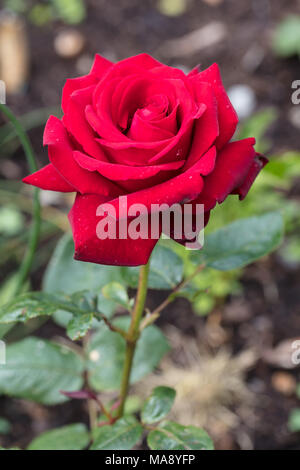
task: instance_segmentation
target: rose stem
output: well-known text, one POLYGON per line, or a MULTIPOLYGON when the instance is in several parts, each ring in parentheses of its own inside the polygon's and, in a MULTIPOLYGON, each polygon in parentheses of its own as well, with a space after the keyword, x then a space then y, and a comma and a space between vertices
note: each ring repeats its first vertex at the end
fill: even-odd
MULTIPOLYGON (((27 250, 19 269, 17 282, 14 291, 15 296, 20 292, 29 274, 34 259, 34 255, 37 247, 39 238, 41 221, 40 211, 39 192, 38 188, 35 188, 34 192, 33 207, 33 222, 27 250)), ((27 134, 20 123, 9 108, 1 103, 0 104, 0 110, 13 125, 22 145, 27 161, 29 169, 31 173, 37 171, 37 167, 35 155, 27 134)))
POLYGON ((138 288, 135 306, 132 314, 131 321, 127 336, 126 343, 125 361, 123 371, 120 394, 120 404, 117 413, 117 418, 123 417, 125 403, 127 398, 129 387, 130 378, 136 345, 140 335, 139 328, 143 313, 147 294, 148 279, 150 263, 150 260, 146 265, 142 266, 140 270, 138 288))

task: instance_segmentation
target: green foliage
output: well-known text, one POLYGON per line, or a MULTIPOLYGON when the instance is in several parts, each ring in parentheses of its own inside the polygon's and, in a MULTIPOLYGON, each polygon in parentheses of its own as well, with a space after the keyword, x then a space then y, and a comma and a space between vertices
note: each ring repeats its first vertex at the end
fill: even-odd
MULTIPOLYGON (((217 205, 212 213, 210 221, 205 231, 206 239, 210 233, 238 219, 264 214, 268 211, 280 211, 284 219, 286 235, 284 243, 279 250, 280 255, 289 263, 298 265, 300 261, 300 238, 298 234, 300 229, 299 216, 299 205, 297 201, 287 197, 295 179, 300 176, 300 153, 296 151, 289 151, 271 158, 267 165, 256 180, 245 200, 241 202, 236 196, 231 196, 221 205, 217 205)), ((224 272, 206 269, 193 280, 192 286, 199 290, 192 300, 195 313, 207 314, 231 292, 236 292, 241 288, 238 281, 242 273, 242 269, 224 272)), ((193 260, 196 252, 188 251, 174 243, 172 247, 183 260, 185 268, 185 276, 190 275, 194 268, 193 260)), ((247 121, 239 137, 246 137, 251 134, 256 135, 253 131, 256 125, 255 121, 257 114, 250 119, 255 122, 249 126, 247 121)), ((257 128, 260 124, 260 117, 258 113, 258 121, 257 128)))
POLYGON ((129 450, 133 448, 142 437, 143 429, 140 423, 136 420, 134 416, 126 416, 110 426, 109 425, 101 427, 94 432, 94 441, 91 450, 129 450))
POLYGON ((114 302, 122 306, 128 310, 130 310, 131 306, 132 306, 128 296, 127 291, 123 285, 117 282, 111 282, 103 287, 102 289, 102 293, 105 298, 114 302))
MULTIPOLYGON (((58 312, 62 309, 72 317, 67 324, 67 335, 74 341, 84 337, 89 330, 96 324, 98 324, 97 315, 101 315, 97 309, 97 298, 85 292, 81 292, 75 293, 69 296, 56 295, 43 292, 29 292, 20 295, 3 306, 0 315, 0 327, 20 322, 24 323, 35 318, 43 316, 51 316, 58 312)), ((4 334, 7 332, 4 327, 4 334)))
POLYGON ((60 390, 66 390, 71 391, 79 389, 82 385, 83 381, 82 376, 84 368, 84 364, 81 358, 76 354, 65 347, 52 342, 32 337, 30 337, 8 346, 6 352, 7 365, 0 365, 0 393, 15 397, 31 400, 42 404, 51 405, 63 402, 67 400, 60 392, 60 390))
POLYGON ((67 326, 67 334, 71 340, 75 341, 80 339, 86 336, 87 332, 92 328, 94 321, 94 315, 91 313, 87 313, 85 314, 73 315, 73 317, 70 321, 67 326))
MULTIPOLYGON (((125 339, 117 333, 110 331, 106 325, 102 323, 95 334, 90 341, 88 349, 89 357, 89 377, 90 385, 95 389, 100 391, 111 390, 116 390, 120 387, 121 377, 124 362, 125 352, 125 339)), ((163 334, 157 327, 152 325, 143 331, 137 345, 130 382, 134 383, 155 369, 164 355, 169 349, 168 344, 163 334)), ((120 317, 112 323, 119 327, 127 330, 129 323, 129 317, 120 317)))
MULTIPOLYGON (((220 271, 210 268, 205 268, 193 281, 193 287, 196 292, 192 301, 195 312, 200 315, 206 315, 213 309, 216 304, 222 304, 226 297, 231 294, 237 294, 241 289, 238 278, 242 270, 220 271)), ((191 271, 195 267, 189 267, 191 271)))
POLYGON ((213 443, 212 441, 204 430, 191 426, 184 426, 174 422, 166 421, 161 424, 158 428, 149 433, 147 440, 150 449, 155 450, 213 450, 213 443))
POLYGON ((204 248, 194 254, 193 261, 200 264, 203 263, 207 266, 218 270, 225 271, 240 268, 252 262, 269 253, 278 247, 282 240, 283 234, 283 220, 280 213, 275 212, 256 217, 240 219, 212 233, 206 237, 204 248))
POLYGON ((173 388, 163 386, 155 387, 150 396, 145 402, 143 406, 141 417, 143 423, 147 424, 151 424, 159 421, 166 417, 166 416, 170 411, 173 405, 176 396, 176 392, 173 388))
POLYGON ((84 263, 74 260, 74 245, 72 235, 68 233, 62 237, 56 246, 55 250, 46 270, 43 281, 43 287, 46 292, 57 293, 63 289, 65 294, 71 294, 79 291, 88 290, 93 293, 99 292, 102 287, 110 282, 119 281, 122 279, 119 267, 98 265, 93 263, 84 263))
MULTIPOLYGON (((151 256, 150 272, 149 274, 148 285, 150 289, 168 290, 173 288, 182 280, 183 274, 183 266, 182 259, 171 249, 159 242, 156 246, 151 256)), ((122 273, 124 281, 129 287, 136 288, 138 284, 139 268, 122 268, 122 273)))
POLYGON ((295 15, 286 17, 278 26, 275 32, 273 43, 273 48, 276 54, 281 57, 290 57, 296 55, 300 55, 300 16, 295 15))
POLYGON ((1 308, 0 319, 0 323, 4 324, 18 322, 27 322, 27 321, 40 316, 48 316, 53 314, 61 308, 65 308, 68 311, 80 311, 80 309, 71 297, 60 297, 42 292, 28 292, 20 295, 6 304, 1 308))
MULTIPOLYGON (((132 304, 129 300, 126 290, 127 287, 136 288, 138 283, 139 268, 132 268, 113 266, 105 266, 92 263, 84 263, 73 260, 74 244, 71 234, 65 234, 57 245, 45 273, 43 281, 44 292, 57 294, 63 288, 65 294, 73 294, 78 291, 87 290, 98 297, 97 310, 109 318, 115 312, 118 303, 127 309, 131 308, 132 304)), ((183 261, 173 250, 159 243, 154 250, 151 259, 149 279, 149 288, 171 290, 182 280, 183 272, 183 261)), ((72 314, 65 309, 54 313, 54 320, 61 326, 67 326, 72 319, 72 314)))
POLYGON ((88 432, 85 425, 79 423, 77 424, 73 424, 60 428, 45 432, 34 439, 28 447, 28 450, 81 450, 87 447, 90 440, 88 432))
MULTIPOLYGON (((99 311, 109 317, 114 311, 116 307, 116 303, 105 298, 101 292, 101 288, 109 283, 122 281, 121 268, 112 266, 104 266, 91 263, 84 263, 73 260, 74 248, 74 244, 71 234, 66 234, 60 240, 56 247, 45 273, 43 281, 43 288, 45 292, 52 293, 60 292, 63 288, 65 294, 73 294, 78 291, 87 290, 91 293, 98 296, 98 302, 97 306, 99 311)), ((53 316, 59 325, 66 326, 72 318, 71 314, 65 311, 60 311, 53 316)))

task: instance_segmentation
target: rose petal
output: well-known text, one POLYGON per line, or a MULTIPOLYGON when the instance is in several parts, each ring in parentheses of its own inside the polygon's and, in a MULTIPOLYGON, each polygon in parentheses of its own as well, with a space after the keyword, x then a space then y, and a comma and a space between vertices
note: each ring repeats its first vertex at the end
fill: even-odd
POLYGON ((198 119, 205 111, 206 107, 203 103, 199 108, 197 112, 193 115, 188 116, 175 137, 161 142, 136 142, 132 141, 124 142, 111 142, 104 139, 96 139, 106 150, 112 160, 121 164, 142 166, 143 165, 147 165, 158 164, 181 160, 187 156, 191 140, 194 120, 198 119))
POLYGON ((63 89, 62 96, 62 108, 64 112, 66 112, 69 98, 72 93, 77 90, 88 87, 97 83, 99 79, 103 77, 113 64, 109 61, 103 57, 98 54, 96 54, 93 66, 89 74, 79 77, 72 79, 68 79, 65 84, 63 89))
POLYGON ((79 192, 83 194, 88 194, 92 193, 96 194, 116 196, 117 195, 122 194, 122 190, 112 182, 102 177, 100 174, 92 173, 82 169, 76 162, 73 157, 73 150, 66 131, 62 123, 58 118, 51 116, 48 121, 44 133, 44 145, 48 145, 48 152, 50 161, 61 175, 65 179, 79 192))
POLYGON ((267 157, 266 159, 263 155, 257 154, 256 155, 256 156, 252 163, 252 164, 246 177, 245 180, 242 185, 237 188, 233 191, 233 194, 238 194, 241 201, 242 200, 246 197, 246 196, 250 189, 257 176, 262 169, 268 162, 267 157))
POLYGON ((99 79, 101 79, 114 64, 110 61, 104 57, 99 54, 96 54, 95 56, 93 65, 91 69, 90 74, 94 75, 99 79))
POLYGON ((97 160, 90 157, 78 151, 74 151, 74 158, 81 167, 90 171, 98 171, 105 177, 113 181, 124 181, 134 179, 144 180, 145 179, 155 175, 160 172, 163 171, 177 170, 184 165, 184 161, 171 162, 165 164, 150 166, 142 166, 142 167, 114 164, 97 160))
POLYGON ((194 88, 195 97, 199 103, 203 103, 206 105, 206 109, 204 113, 195 123, 191 148, 187 161, 187 167, 192 166, 213 144, 216 140, 219 134, 218 114, 217 105, 217 101, 210 84, 197 82, 196 86, 194 88))
POLYGON ((63 88, 62 97, 62 109, 65 114, 67 111, 69 100, 72 93, 81 89, 88 88, 93 85, 95 86, 98 82, 97 78, 93 75, 88 74, 84 76, 72 79, 67 79, 67 80, 63 88))
POLYGON ((138 167, 102 162, 92 158, 80 152, 74 152, 74 158, 79 165, 83 168, 90 171, 98 171, 103 176, 112 181, 114 181, 125 190, 129 192, 135 191, 159 184, 160 183, 175 176, 175 172, 184 165, 184 161, 173 162, 160 165, 138 167))
POLYGON ((238 122, 238 117, 229 99, 223 84, 218 64, 213 64, 207 69, 199 73, 199 75, 191 75, 193 81, 200 80, 198 81, 210 83, 216 96, 218 104, 218 116, 220 132, 218 137, 216 143, 218 149, 222 148, 233 136, 238 122))
MULTIPOLYGON (((148 189, 141 190, 127 195, 127 206, 129 207, 133 204, 138 203, 144 205, 149 214, 153 209, 153 204, 167 204, 170 206, 175 203, 186 203, 195 200, 201 193, 203 186, 203 179, 201 175, 206 172, 207 165, 206 160, 214 161, 216 154, 216 150, 213 146, 207 153, 203 162, 200 159, 193 167, 169 180, 148 189)), ((109 202, 115 207, 118 218, 120 215, 118 211, 119 205, 118 199, 114 199, 109 202)))
POLYGON ((73 186, 66 181, 58 172, 52 164, 49 164, 32 174, 24 178, 23 181, 24 183, 38 187, 41 189, 62 192, 75 192, 76 190, 73 186))
POLYGON ((205 211, 211 210, 217 203, 221 203, 230 193, 243 184, 249 172, 255 157, 255 151, 253 147, 255 143, 255 139, 250 138, 227 144, 218 154, 215 167, 213 172, 204 178, 204 188, 200 196, 195 202, 205 204, 205 211))
MULTIPOLYGON (((130 238, 126 239, 110 239, 100 240, 97 236, 97 226, 102 217, 96 215, 97 209, 100 205, 107 201, 107 198, 95 195, 77 195, 75 202, 69 215, 69 219, 72 227, 73 235, 75 246, 75 259, 79 260, 108 265, 133 266, 143 265, 147 263, 153 249, 159 239, 142 239, 134 240, 130 238)), ((118 235, 119 226, 117 222, 117 233, 118 235)))
POLYGON ((73 92, 69 100, 66 113, 63 117, 63 123, 74 138, 78 142, 85 152, 93 156, 98 159, 106 161, 107 159, 104 152, 95 140, 95 133, 88 123, 85 116, 85 108, 91 103, 94 87, 89 87, 73 92))
POLYGON ((157 125, 155 125, 150 121, 146 121, 142 119, 137 113, 135 113, 129 131, 126 135, 131 139, 137 141, 147 142, 160 141, 166 140, 175 136, 171 133, 165 130, 157 125))

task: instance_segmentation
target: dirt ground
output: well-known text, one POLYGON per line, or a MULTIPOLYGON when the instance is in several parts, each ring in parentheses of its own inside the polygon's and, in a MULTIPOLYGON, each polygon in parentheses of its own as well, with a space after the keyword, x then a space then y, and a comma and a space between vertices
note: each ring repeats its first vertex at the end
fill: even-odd
MULTIPOLYGON (((299 148, 299 131, 289 121, 291 86, 292 81, 300 78, 300 63, 298 59, 280 60, 271 53, 271 36, 275 24, 287 14, 300 11, 299 0, 271 0, 222 0, 217 7, 207 0, 191 0, 184 14, 173 18, 160 13, 154 1, 148 0, 88 0, 88 19, 76 28, 83 33, 86 40, 84 51, 78 58, 67 60, 58 57, 53 48, 54 36, 65 27, 59 22, 42 28, 27 26, 31 53, 31 73, 25 94, 9 97, 8 103, 18 115, 39 107, 59 105, 61 89, 66 78, 86 73, 94 53, 98 52, 115 61, 141 52, 147 52, 170 65, 191 68, 200 63, 204 68, 215 62, 219 62, 226 87, 240 83, 250 85, 256 93, 258 108, 273 105, 279 110, 279 117, 269 134, 274 152, 299 148), (180 56, 168 58, 172 41, 213 22, 221 22, 227 31, 224 39, 210 47, 205 47, 193 52, 188 50, 180 56)), ((163 314, 160 324, 168 335, 177 329, 187 338, 201 342, 204 348, 212 354, 221 346, 228 349, 235 355, 245 350, 254 350, 260 354, 246 374, 246 382, 252 396, 250 405, 233 404, 229 407, 237 419, 236 424, 215 435, 218 449, 300 449, 300 435, 290 433, 287 427, 288 416, 292 408, 300 405, 294 394, 284 393, 275 384, 278 372, 286 373, 285 379, 300 382, 299 368, 286 371, 278 364, 264 360, 265 352, 286 339, 300 337, 300 267, 288 267, 275 255, 246 269, 242 279, 243 293, 227 298, 225 305, 215 309, 206 320, 194 315, 188 302, 180 299, 163 314), (235 315, 236 310, 244 314, 235 315)), ((0 398, 0 414, 12 421, 12 433, 0 441, 4 446, 16 445, 25 446, 33 436, 46 429, 80 420, 87 420, 85 405, 79 402, 72 402, 52 408, 47 408, 7 398, 0 398)), ((30 133, 41 164, 47 161, 46 151, 42 149, 42 127, 30 133)), ((46 337, 56 335, 62 331, 51 322, 39 329, 39 335, 46 337)), ((177 343, 171 358, 175 366, 186 366, 180 355, 182 345, 177 343)), ((162 294, 150 292, 148 302, 150 307, 158 303, 162 294)), ((24 167, 22 152, 15 154, 15 161, 24 167)), ((294 189, 294 196, 300 197, 300 185, 294 189)))

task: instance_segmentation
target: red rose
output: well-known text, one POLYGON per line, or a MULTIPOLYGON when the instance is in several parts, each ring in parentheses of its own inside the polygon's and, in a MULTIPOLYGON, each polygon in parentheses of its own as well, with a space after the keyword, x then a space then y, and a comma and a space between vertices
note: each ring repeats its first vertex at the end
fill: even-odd
POLYGON ((178 69, 165 66, 145 53, 114 64, 97 54, 91 71, 88 75, 67 81, 63 90, 62 107, 64 115, 61 121, 51 115, 47 123, 44 136, 44 144, 48 146, 50 164, 23 180, 27 183, 48 190, 78 193, 70 217, 75 244, 75 258, 80 260, 113 265, 138 265, 146 263, 158 239, 136 240, 99 240, 96 234, 96 226, 99 220, 96 216, 97 207, 105 201, 116 205, 119 196, 128 195, 128 203, 143 203, 150 209, 152 204, 192 202, 204 204, 207 221, 211 209, 231 194, 239 194, 240 198, 244 198, 257 175, 267 160, 256 153, 253 146, 256 141, 252 138, 229 143, 236 129, 238 119, 223 86, 219 70, 216 64, 201 72, 197 68, 187 75, 178 69))

